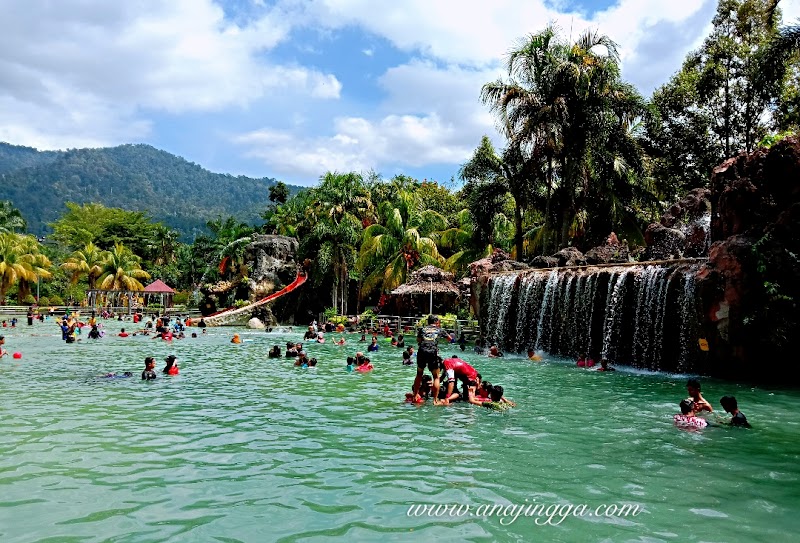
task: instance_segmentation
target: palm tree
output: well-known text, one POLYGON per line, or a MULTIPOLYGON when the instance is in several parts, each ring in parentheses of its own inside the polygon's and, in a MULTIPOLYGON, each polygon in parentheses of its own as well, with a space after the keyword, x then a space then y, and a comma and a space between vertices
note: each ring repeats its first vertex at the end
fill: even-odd
MULTIPOLYGON (((560 219, 559 244, 566 245, 570 240, 576 219, 587 214, 579 205, 580 196, 587 196, 587 189, 599 178, 594 160, 617 127, 644 113, 644 102, 633 87, 620 81, 619 58, 615 43, 607 37, 594 32, 586 32, 571 44, 558 39, 557 33, 552 27, 529 38, 510 54, 508 64, 509 82, 498 81, 484 87, 482 97, 498 115, 510 144, 509 148, 526 160, 543 160, 543 166, 530 168, 532 182, 544 171, 546 190, 545 224, 550 221, 550 200, 558 202, 560 219), (558 177, 558 188, 553 182, 558 177)), ((538 186, 535 182, 530 192, 536 193, 538 186)))
POLYGON ((247 272, 245 265, 245 248, 252 242, 253 228, 245 223, 239 222, 232 216, 224 220, 220 218, 207 223, 208 227, 215 236, 211 242, 213 247, 210 254, 205 256, 212 257, 208 267, 218 267, 220 275, 237 275, 244 276, 247 272))
POLYGON ((453 253, 445 260, 444 269, 453 273, 458 277, 463 276, 467 270, 470 263, 490 255, 493 249, 492 244, 483 244, 477 243, 474 235, 475 227, 472 214, 469 209, 464 209, 456 214, 454 225, 439 234, 439 250, 449 250, 453 253))
POLYGON ((72 272, 71 279, 72 284, 76 284, 82 276, 86 275, 90 291, 95 289, 97 280, 103 272, 103 268, 104 264, 108 258, 109 252, 101 249, 90 241, 83 249, 73 252, 71 256, 61 265, 61 268, 67 271, 72 272))
POLYGON ((422 204, 413 192, 400 191, 396 203, 385 201, 380 204, 378 210, 378 223, 370 225, 364 230, 363 239, 358 261, 358 269, 367 274, 362 287, 362 297, 367 295, 379 286, 385 291, 390 291, 406 281, 415 267, 431 264, 441 266, 444 262, 437 246, 438 233, 446 228, 447 221, 442 215, 434 211, 422 208, 422 204))
POLYGON ((51 266, 49 259, 40 252, 38 243, 34 237, 11 233, 1 233, 0 238, 0 304, 5 304, 6 294, 13 285, 19 282, 25 282, 30 283, 36 281, 40 278, 47 278, 51 276, 47 268, 51 266))
POLYGON ((347 312, 347 301, 349 289, 350 271, 355 262, 364 224, 372 220, 373 214, 373 207, 370 193, 359 174, 353 172, 346 174, 328 172, 322 176, 320 185, 311 191, 311 204, 306 213, 306 220, 309 227, 309 234, 303 237, 301 244, 301 252, 314 257, 315 281, 318 285, 324 276, 332 279, 332 300, 334 309, 343 314, 347 312))
POLYGON ((0 201, 0 233, 4 233, 20 231, 24 231, 27 225, 19 210, 14 207, 10 201, 0 201))
POLYGON ((134 254, 121 243, 116 243, 114 248, 109 252, 106 259, 103 264, 103 271, 100 280, 99 288, 103 290, 115 290, 138 291, 145 290, 139 279, 148 279, 151 275, 143 270, 140 265, 141 259, 134 254))

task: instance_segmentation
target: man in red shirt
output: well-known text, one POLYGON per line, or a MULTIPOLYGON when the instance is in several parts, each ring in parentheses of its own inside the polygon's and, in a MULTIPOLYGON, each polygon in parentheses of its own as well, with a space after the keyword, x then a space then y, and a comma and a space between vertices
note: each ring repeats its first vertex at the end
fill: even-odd
MULTIPOLYGON (((457 357, 451 357, 442 361, 442 366, 445 373, 445 380, 447 384, 447 391, 445 398, 450 397, 456 385, 456 380, 460 380, 463 383, 465 392, 463 399, 474 404, 475 392, 478 382, 478 372, 469 364, 465 361, 457 357)), ((448 401, 445 399, 440 402, 435 399, 435 403, 442 403, 447 406, 448 401)))

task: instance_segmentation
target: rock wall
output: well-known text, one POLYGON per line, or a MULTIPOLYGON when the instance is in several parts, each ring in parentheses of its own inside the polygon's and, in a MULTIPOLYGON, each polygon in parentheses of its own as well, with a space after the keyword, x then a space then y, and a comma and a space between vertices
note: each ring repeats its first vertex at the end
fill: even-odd
POLYGON ((298 269, 296 258, 298 247, 297 239, 285 236, 273 235, 253 235, 253 241, 247 247, 247 259, 249 272, 248 285, 250 292, 250 298, 254 301, 284 287, 294 280, 298 269))
POLYGON ((793 341, 800 333, 797 302, 800 295, 800 139, 793 137, 780 142, 769 149, 761 149, 749 154, 743 153, 724 162, 713 171, 709 199, 712 205, 711 240, 707 264, 696 274, 704 320, 703 328, 710 346, 709 373, 728 377, 799 382, 798 364, 787 362, 793 358, 793 341))

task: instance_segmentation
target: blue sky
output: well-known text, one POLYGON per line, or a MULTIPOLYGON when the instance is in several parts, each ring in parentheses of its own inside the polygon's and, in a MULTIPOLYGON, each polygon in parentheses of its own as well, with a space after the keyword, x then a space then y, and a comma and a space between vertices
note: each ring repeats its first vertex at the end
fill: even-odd
MULTIPOLYGON (((575 37, 588 27, 607 34, 619 44, 624 77, 648 95, 678 69, 687 52, 698 46, 709 30, 716 0, 460 0, 143 0, 136 2, 109 2, 105 0, 3 0, 3 15, 0 19, 0 141, 49 149, 108 146, 131 142, 149 143, 219 172, 273 177, 297 184, 311 185, 326 171, 374 170, 386 177, 399 173, 448 182, 486 133, 500 144, 491 115, 478 100, 481 85, 502 75, 501 61, 515 40, 552 22, 575 37)), ((800 0, 782 0, 785 21, 800 16, 800 0)))

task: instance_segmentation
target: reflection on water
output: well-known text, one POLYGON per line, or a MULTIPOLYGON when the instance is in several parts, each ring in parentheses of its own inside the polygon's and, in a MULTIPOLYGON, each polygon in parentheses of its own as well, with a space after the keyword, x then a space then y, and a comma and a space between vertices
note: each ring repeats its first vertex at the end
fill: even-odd
POLYGON ((713 541, 792 540, 799 526, 795 511, 800 499, 795 391, 765 390, 715 381, 704 381, 704 393, 715 404, 723 394, 734 394, 756 429, 749 431, 712 427, 694 435, 674 429, 671 418, 685 394, 684 377, 619 371, 612 375, 579 370, 561 359, 536 364, 517 357, 494 359, 465 354, 490 382, 502 384, 520 407, 504 414, 465 405, 442 408, 401 403, 413 380, 414 368, 402 366, 400 350, 383 343, 372 358, 377 370, 366 375, 344 372, 345 357, 367 347, 351 335, 347 346, 307 344, 307 352, 321 361, 316 369, 294 368, 289 361, 266 359, 268 347, 301 337, 303 331, 274 333, 242 331, 243 345, 230 345, 231 329, 211 329, 207 335, 166 344, 146 337, 108 338, 66 346, 47 324, 5 333, 9 350, 23 352, 22 360, 1 359, 0 374, 0 541, 228 541, 326 541, 339 536, 355 541, 416 541, 433 538, 444 541, 713 541), (645 512, 633 518, 568 518, 557 526, 537 526, 532 517, 501 523, 498 518, 406 516, 412 504, 568 503, 635 503, 645 512), (138 379, 145 356, 155 356, 159 373, 166 354, 177 354, 182 374, 145 383, 138 379), (129 370, 133 379, 102 379, 102 373, 129 370))

